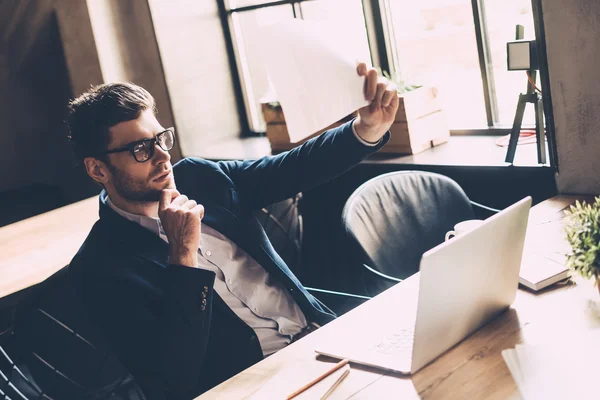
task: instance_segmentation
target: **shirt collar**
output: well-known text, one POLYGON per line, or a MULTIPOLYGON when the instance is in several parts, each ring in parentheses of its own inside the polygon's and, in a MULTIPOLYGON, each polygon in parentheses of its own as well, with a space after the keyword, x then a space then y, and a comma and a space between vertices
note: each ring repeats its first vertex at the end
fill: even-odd
POLYGON ((159 236, 164 240, 167 241, 166 234, 162 226, 162 224, 159 218, 146 216, 130 213, 121 209, 114 204, 107 195, 107 203, 110 208, 125 219, 132 221, 149 230, 159 236))

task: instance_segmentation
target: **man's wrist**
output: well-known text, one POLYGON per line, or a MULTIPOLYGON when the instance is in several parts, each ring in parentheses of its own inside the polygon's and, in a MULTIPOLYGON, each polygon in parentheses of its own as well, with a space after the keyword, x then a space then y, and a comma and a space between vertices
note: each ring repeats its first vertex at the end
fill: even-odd
POLYGON ((353 132, 358 140, 363 144, 369 146, 375 146, 379 144, 383 136, 372 132, 369 128, 364 126, 365 125, 361 122, 360 116, 352 122, 352 128, 353 132))
POLYGON ((169 263, 174 264, 191 267, 197 267, 197 251, 174 249, 170 249, 169 254, 169 263))

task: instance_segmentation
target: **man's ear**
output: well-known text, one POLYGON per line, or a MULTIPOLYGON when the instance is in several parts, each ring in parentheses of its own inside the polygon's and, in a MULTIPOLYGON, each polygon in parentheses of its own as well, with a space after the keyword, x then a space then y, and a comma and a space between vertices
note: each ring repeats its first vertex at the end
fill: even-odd
POLYGON ((87 172, 89 176, 97 182, 103 185, 108 181, 110 176, 110 172, 104 162, 95 158, 91 157, 87 157, 83 160, 87 172))

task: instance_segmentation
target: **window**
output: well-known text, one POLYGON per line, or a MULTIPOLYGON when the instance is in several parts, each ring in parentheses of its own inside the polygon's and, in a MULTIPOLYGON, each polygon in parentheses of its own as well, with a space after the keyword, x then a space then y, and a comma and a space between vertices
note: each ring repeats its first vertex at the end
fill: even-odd
MULTIPOLYGON (((514 40, 516 23, 525 26, 526 38, 534 38, 533 18, 530 0, 429 0, 420 2, 412 0, 281 0, 277 1, 259 0, 220 0, 227 16, 250 129, 255 132, 265 131, 260 108, 261 101, 272 99, 265 69, 260 60, 260 41, 256 39, 261 25, 293 18, 321 21, 332 26, 365 60, 376 59, 383 65, 395 70, 409 83, 436 86, 443 100, 451 129, 464 131, 493 128, 508 129, 512 126, 519 93, 526 91, 527 79, 525 72, 506 71, 506 42, 514 40)), ((524 125, 534 124, 533 106, 526 107, 524 125)))
MULTIPOLYGON (((483 0, 481 3, 484 10, 484 22, 486 29, 489 52, 490 77, 493 81, 493 91, 490 95, 495 96, 496 109, 493 122, 501 126, 512 126, 519 92, 526 92, 527 80, 526 72, 516 71, 507 71, 507 61, 506 42, 515 40, 515 26, 519 24, 525 27, 525 37, 529 39, 535 39, 531 0, 483 0)), ((532 105, 527 105, 523 124, 534 124, 534 113, 532 105)))
MULTIPOLYGON (((411 0, 385 0, 388 27, 388 39, 392 44, 391 65, 409 81, 419 84, 436 86, 440 91, 451 129, 465 130, 487 128, 508 128, 512 125, 519 93, 526 91, 527 77, 524 72, 506 71, 506 43, 515 39, 515 25, 520 24, 525 27, 526 37, 533 38, 534 34, 531 0, 430 0, 423 2, 415 2, 411 0)), ((523 123, 534 124, 533 106, 528 106, 523 123)))
POLYGON ((395 52, 392 56, 392 65, 409 84, 430 85, 437 87, 441 96, 450 127, 456 129, 486 127, 485 104, 478 58, 477 43, 470 0, 430 0, 421 2, 390 0, 388 9, 391 17, 390 34, 395 52))

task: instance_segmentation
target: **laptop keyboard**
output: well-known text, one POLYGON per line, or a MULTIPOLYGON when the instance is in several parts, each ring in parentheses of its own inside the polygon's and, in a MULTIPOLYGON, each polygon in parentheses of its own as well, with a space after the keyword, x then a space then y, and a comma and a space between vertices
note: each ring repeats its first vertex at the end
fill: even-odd
POLYGON ((410 329, 405 329, 390 335, 381 342, 370 348, 369 351, 390 355, 395 355, 400 354, 412 349, 414 338, 414 328, 408 328, 410 329))

